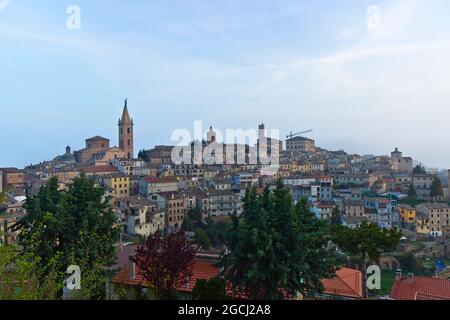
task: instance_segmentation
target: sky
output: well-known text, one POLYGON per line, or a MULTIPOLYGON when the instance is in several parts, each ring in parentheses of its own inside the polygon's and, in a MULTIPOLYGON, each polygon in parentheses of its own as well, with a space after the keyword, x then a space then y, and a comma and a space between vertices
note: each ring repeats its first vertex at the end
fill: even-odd
POLYGON ((94 0, 49 0, 44 3, 33 0, 0 0, 0 167, 13 166, 20 167, 52 158, 64 152, 66 144, 74 150, 84 148, 84 139, 98 134, 111 139, 112 146, 117 144, 117 124, 125 99, 135 123, 135 150, 162 144, 174 144, 170 136, 175 129, 183 128, 193 131, 196 119, 203 121, 205 130, 211 125, 220 130, 256 128, 263 121, 269 129, 279 129, 283 136, 292 131, 315 130, 307 135, 320 147, 362 154, 389 154, 396 146, 407 155, 431 167, 450 168, 450 150, 448 143, 450 118, 450 0, 349 0, 341 1, 279 0, 275 1, 251 0, 136 0, 122 1, 94 0), (72 9, 74 4, 80 11, 79 19, 72 9))

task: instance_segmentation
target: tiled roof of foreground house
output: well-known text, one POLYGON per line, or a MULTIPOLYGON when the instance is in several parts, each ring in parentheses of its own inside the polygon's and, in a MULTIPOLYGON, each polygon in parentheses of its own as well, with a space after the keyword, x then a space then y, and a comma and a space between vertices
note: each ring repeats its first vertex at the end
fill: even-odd
MULTIPOLYGON (((214 266, 212 262, 199 260, 195 260, 193 268, 193 274, 191 278, 190 276, 189 282, 182 286, 176 289, 179 291, 187 292, 191 292, 195 286, 197 279, 203 279, 208 280, 215 277, 219 273, 219 269, 214 266)), ((128 265, 121 269, 119 273, 112 279, 113 283, 118 283, 132 285, 139 285, 145 286, 145 280, 140 271, 137 265, 135 266, 136 270, 136 274, 134 279, 130 279, 130 266, 128 265)))
POLYGON ((336 277, 332 279, 326 279, 322 280, 325 289, 324 293, 326 294, 343 296, 353 298, 362 298, 362 273, 358 270, 351 269, 347 268, 343 268, 336 272, 336 277))
POLYGON ((450 280, 415 276, 411 280, 405 277, 398 281, 395 281, 391 292, 391 298, 395 300, 450 300, 450 280))
MULTIPOLYGON (((351 269, 344 268, 336 272, 336 277, 332 279, 325 279, 323 282, 325 289, 324 294, 344 296, 350 298, 362 298, 362 275, 360 271, 351 269)), ((203 279, 208 280, 218 275, 219 269, 214 266, 214 262, 210 261, 198 260, 198 259, 194 261, 193 271, 193 275, 186 284, 178 288, 177 290, 183 292, 191 292, 195 286, 197 279, 203 279)), ((112 279, 113 283, 118 283, 132 285, 140 285, 145 286, 145 281, 141 274, 137 265, 135 266, 136 274, 134 279, 130 279, 130 266, 128 265, 121 269, 119 273, 112 279)), ((232 291, 228 289, 228 294, 232 296, 232 291)))

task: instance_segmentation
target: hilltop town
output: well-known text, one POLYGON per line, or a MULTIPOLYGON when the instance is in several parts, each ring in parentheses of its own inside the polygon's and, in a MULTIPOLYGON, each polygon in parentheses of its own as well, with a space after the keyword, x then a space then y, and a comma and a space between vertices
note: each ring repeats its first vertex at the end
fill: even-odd
MULTIPOLYGON (((117 245, 119 272, 113 280, 117 283, 139 284, 138 279, 130 277, 127 259, 146 238, 159 232, 172 233, 183 229, 187 236, 201 247, 196 259, 195 275, 206 274, 208 279, 218 272, 211 262, 217 260, 223 248, 223 231, 233 214, 239 216, 243 211, 243 198, 250 187, 262 193, 265 187, 273 188, 277 180, 281 179, 295 203, 305 198, 312 213, 319 219, 337 221, 347 227, 356 228, 366 222, 374 223, 382 229, 398 229, 403 235, 400 245, 394 252, 383 256, 380 262, 384 275, 390 282, 389 288, 374 295, 402 299, 414 291, 415 297, 422 292, 411 290, 411 283, 430 286, 431 295, 450 298, 450 292, 439 292, 440 280, 450 279, 450 269, 446 268, 450 261, 450 169, 446 177, 428 170, 411 157, 404 155, 397 147, 389 155, 365 156, 320 148, 315 141, 300 134, 290 134, 285 141, 267 138, 264 123, 258 126, 258 143, 254 146, 244 145, 244 163, 174 163, 173 158, 175 146, 156 146, 140 151, 134 149, 134 124, 126 101, 118 124, 117 146, 108 138, 97 136, 85 139, 85 149, 73 151, 67 146, 64 154, 57 156, 52 160, 22 168, 0 168, 0 192, 4 198, 0 213, 0 245, 17 243, 18 232, 11 227, 28 213, 23 207, 27 198, 33 196, 52 178, 57 177, 59 190, 65 190, 82 174, 92 178, 97 186, 103 188, 120 227, 120 241, 117 245), (253 150, 257 152, 265 146, 269 155, 278 154, 276 168, 262 164, 259 157, 253 162, 248 159, 253 150), (204 228, 193 227, 199 219, 205 223, 204 228), (406 259, 413 259, 419 267, 408 265, 406 259)), ((348 298, 362 299, 361 274, 348 263, 348 267, 338 271, 335 279, 324 280, 326 291, 322 297, 348 298), (349 283, 348 278, 356 279, 359 285, 350 284, 348 291, 338 289, 349 283)), ((213 147, 224 151, 225 158, 232 152, 231 159, 236 159, 237 147, 218 142, 215 130, 211 126, 203 141, 192 142, 191 149, 197 142, 202 150, 213 147)), ((188 299, 195 283, 193 279, 182 292, 188 299)))

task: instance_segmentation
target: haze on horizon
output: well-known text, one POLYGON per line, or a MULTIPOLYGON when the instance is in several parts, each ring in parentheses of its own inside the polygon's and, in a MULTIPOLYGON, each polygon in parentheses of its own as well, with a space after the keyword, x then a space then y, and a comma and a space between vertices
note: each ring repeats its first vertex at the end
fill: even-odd
POLYGON ((170 143, 171 132, 179 128, 193 129, 194 120, 202 120, 205 126, 212 125, 223 131, 228 128, 256 128, 262 121, 270 128, 280 129, 283 137, 290 131, 314 130, 308 137, 315 139, 319 147, 362 154, 389 154, 396 146, 407 155, 431 167, 450 168, 450 149, 445 145, 450 123, 450 2, 446 0, 390 0, 316 1, 300 0, 262 1, 138 0, 111 4, 105 0, 48 1, 45 5, 31 0, 0 0, 0 166, 22 166, 50 159, 63 153, 67 144, 74 150, 84 148, 84 139, 98 134, 111 139, 111 145, 117 144, 117 122, 122 110, 124 98, 129 98, 129 111, 135 122, 135 150, 170 143), (66 25, 68 5, 78 5, 81 11, 81 30, 69 30, 66 25), (368 8, 373 5, 380 10, 380 24, 375 28, 368 26, 368 8))

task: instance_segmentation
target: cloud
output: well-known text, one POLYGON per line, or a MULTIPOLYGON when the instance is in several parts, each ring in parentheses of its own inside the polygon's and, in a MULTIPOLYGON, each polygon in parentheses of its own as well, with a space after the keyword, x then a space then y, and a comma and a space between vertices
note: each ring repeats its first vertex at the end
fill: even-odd
POLYGON ((11 0, 0 0, 0 12, 6 9, 8 6, 10 4, 11 0))

